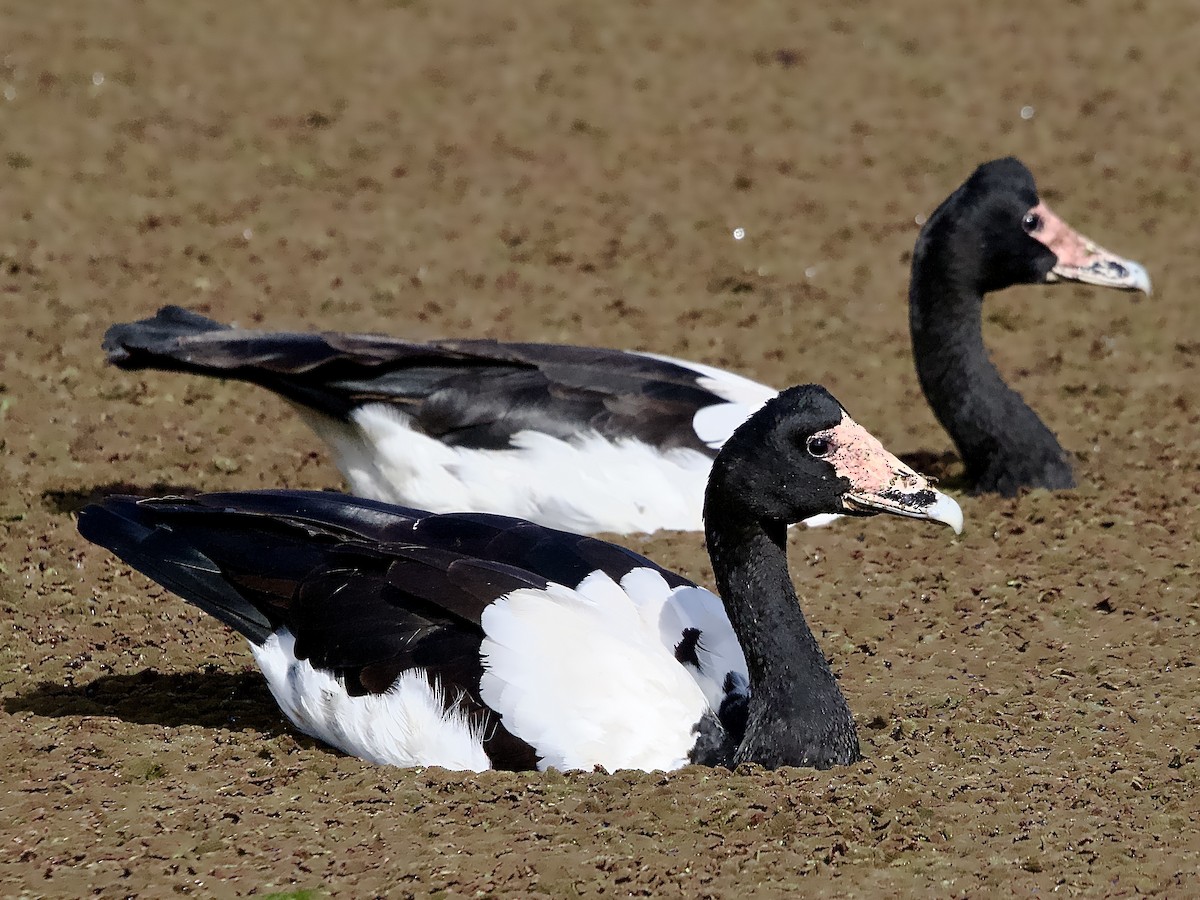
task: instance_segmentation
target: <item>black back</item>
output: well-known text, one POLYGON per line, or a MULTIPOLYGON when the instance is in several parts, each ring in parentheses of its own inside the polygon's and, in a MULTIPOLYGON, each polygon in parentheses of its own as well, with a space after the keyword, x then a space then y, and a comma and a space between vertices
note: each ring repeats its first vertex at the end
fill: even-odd
POLYGON ((679 365, 629 352, 577 346, 450 339, 419 344, 385 336, 332 333, 271 333, 234 329, 178 307, 164 307, 152 318, 110 327, 102 344, 111 363, 126 369, 154 368, 241 379, 273 390, 300 404, 341 419, 364 403, 383 402, 398 405, 422 431, 449 445, 486 449, 508 448, 513 434, 531 429, 565 439, 592 430, 608 438, 634 437, 661 449, 687 447, 712 456, 716 453, 699 440, 690 424, 697 410, 724 400, 697 384, 697 373, 679 365))

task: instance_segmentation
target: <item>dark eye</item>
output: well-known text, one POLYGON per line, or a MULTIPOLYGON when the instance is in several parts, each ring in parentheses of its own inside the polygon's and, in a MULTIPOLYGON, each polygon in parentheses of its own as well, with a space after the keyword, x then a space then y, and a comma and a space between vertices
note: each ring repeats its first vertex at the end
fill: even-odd
POLYGON ((815 457, 820 458, 827 456, 832 449, 832 444, 827 438, 814 436, 809 438, 807 442, 807 449, 810 454, 815 457))
POLYGON ((1022 224, 1025 233, 1032 234, 1038 231, 1042 228, 1043 222, 1041 216, 1034 212, 1030 212, 1025 215, 1022 224))

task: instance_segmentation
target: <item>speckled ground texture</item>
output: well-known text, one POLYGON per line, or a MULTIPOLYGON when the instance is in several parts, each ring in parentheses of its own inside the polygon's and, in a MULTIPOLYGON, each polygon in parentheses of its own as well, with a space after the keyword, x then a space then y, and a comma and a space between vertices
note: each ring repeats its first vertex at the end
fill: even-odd
MULTIPOLYGON (((933 0, 827 0, 793 3, 358 0, 35 3, 2 0, 0 33, 0 896, 261 896, 282 891, 344 896, 778 896, 1190 895, 1200 861, 1197 537, 1200 316, 1196 312, 1200 5, 1164 0, 944 4, 933 0), (953 489, 958 463, 918 392, 906 335, 906 268, 918 221, 981 161, 1012 152, 1029 162, 1055 209, 1097 241, 1148 266, 1157 288, 1149 301, 1080 287, 1018 288, 988 302, 986 336, 998 364, 1078 456, 1079 491, 1009 500, 964 498, 965 534, 900 520, 865 520, 793 537, 792 569, 805 607, 856 714, 867 760, 843 770, 480 775, 375 768, 298 737, 282 722, 240 639, 76 536, 72 514, 103 491, 339 486, 337 471, 284 402, 244 385, 106 369, 98 347, 105 326, 176 302, 240 324, 578 342, 656 350, 730 367, 773 385, 821 380, 893 451, 919 458, 953 489)), ((710 577, 699 535, 665 534, 629 543, 696 579, 710 577)))

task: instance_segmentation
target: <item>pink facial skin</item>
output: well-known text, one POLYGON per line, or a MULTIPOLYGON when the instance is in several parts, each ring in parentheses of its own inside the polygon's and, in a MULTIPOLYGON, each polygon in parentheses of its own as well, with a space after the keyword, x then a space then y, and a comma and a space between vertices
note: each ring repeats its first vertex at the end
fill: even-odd
POLYGON ((1026 231, 1054 253, 1058 261, 1047 278, 1048 282, 1061 279, 1150 293, 1151 285, 1148 275, 1142 265, 1107 251, 1073 229, 1044 203, 1040 203, 1028 212, 1025 221, 1033 226, 1026 231))
POLYGON ((832 449, 822 458, 833 465, 837 475, 849 479, 853 494, 867 496, 888 496, 897 492, 908 494, 932 490, 929 480, 917 473, 886 449, 879 440, 844 413, 841 424, 814 434, 813 438, 823 438, 829 441, 832 449))

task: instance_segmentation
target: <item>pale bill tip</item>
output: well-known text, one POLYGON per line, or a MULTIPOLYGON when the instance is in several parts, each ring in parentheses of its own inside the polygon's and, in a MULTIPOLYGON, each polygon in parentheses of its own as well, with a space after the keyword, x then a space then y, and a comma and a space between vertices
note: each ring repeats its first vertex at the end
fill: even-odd
POLYGON ((1139 290, 1148 296, 1152 294, 1152 286, 1150 277, 1147 271, 1142 265, 1132 262, 1127 263, 1131 285, 1134 289, 1139 290))
POLYGON ((941 522, 952 528, 956 535, 962 532, 964 519, 962 511, 958 503, 948 496, 935 490, 936 498, 935 502, 927 507, 925 511, 929 519, 941 522))

